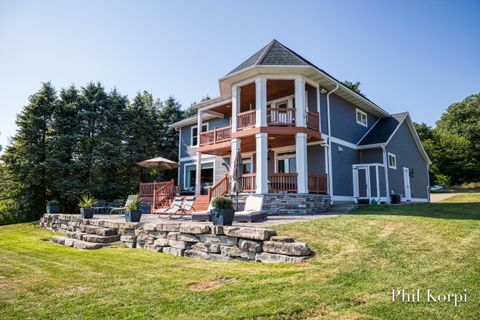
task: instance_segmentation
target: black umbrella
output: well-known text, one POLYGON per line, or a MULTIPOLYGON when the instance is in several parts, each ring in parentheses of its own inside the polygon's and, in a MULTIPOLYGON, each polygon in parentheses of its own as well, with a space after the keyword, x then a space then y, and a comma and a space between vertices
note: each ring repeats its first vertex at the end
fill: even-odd
POLYGON ((235 156, 232 179, 233 179, 233 192, 235 192, 236 196, 236 208, 238 212, 238 194, 243 191, 243 183, 242 179, 243 171, 243 164, 242 157, 240 151, 240 149, 237 149, 237 152, 235 156))

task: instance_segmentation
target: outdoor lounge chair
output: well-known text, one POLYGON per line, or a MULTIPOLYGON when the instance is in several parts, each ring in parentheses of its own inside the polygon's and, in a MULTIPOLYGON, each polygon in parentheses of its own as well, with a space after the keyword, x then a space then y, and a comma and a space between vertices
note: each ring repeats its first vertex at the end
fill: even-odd
POLYGON ((170 207, 163 210, 158 211, 160 217, 163 214, 167 214, 168 218, 172 218, 173 215, 178 215, 182 216, 185 215, 185 211, 186 211, 182 206, 184 199, 181 197, 175 197, 170 207))
POLYGON ((211 217, 210 210, 213 208, 210 203, 207 210, 208 211, 195 211, 191 213, 191 220, 194 221, 207 221, 207 222, 212 220, 211 217))
POLYGON ((125 211, 128 210, 128 206, 133 202, 137 201, 138 199, 138 195, 129 195, 127 198, 127 199, 124 206, 122 207, 117 207, 111 208, 109 215, 110 213, 110 215, 114 212, 119 212, 119 215, 124 214, 125 211))
POLYGON ((235 212, 234 221, 243 222, 254 222, 261 221, 267 219, 267 213, 262 210, 263 198, 254 196, 249 196, 246 198, 245 207, 243 211, 235 212))

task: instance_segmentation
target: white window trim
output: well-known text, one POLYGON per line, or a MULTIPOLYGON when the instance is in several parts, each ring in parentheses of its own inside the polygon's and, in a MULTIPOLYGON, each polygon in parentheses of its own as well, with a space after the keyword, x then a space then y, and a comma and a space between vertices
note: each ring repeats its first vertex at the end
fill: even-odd
POLYGON ((357 124, 361 125, 365 127, 368 127, 368 117, 367 113, 357 108, 356 111, 356 120, 357 124), (362 122, 358 120, 358 114, 364 115, 365 117, 365 123, 362 122))
POLYGON ((387 160, 388 162, 388 167, 391 169, 397 169, 397 162, 396 155, 392 153, 388 152, 387 160), (395 163, 394 165, 391 165, 390 158, 391 160, 391 156, 394 159, 395 163))
MULTIPOLYGON (((197 144, 193 144, 193 137, 194 137, 193 133, 193 129, 198 127, 198 125, 195 125, 190 128, 191 137, 191 141, 190 145, 191 147, 195 147, 199 145, 199 142, 200 134, 197 129, 197 144)), ((207 130, 205 131, 209 131, 209 122, 205 122, 207 123, 202 123, 202 128, 205 124, 207 126, 207 130)))

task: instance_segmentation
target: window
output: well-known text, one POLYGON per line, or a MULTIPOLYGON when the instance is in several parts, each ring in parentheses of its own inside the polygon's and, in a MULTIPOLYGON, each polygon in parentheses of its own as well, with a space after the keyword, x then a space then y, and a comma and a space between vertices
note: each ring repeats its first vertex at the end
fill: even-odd
POLYGON ((296 158, 295 154, 283 154, 277 156, 277 173, 295 173, 297 172, 296 165, 296 158))
POLYGON ((251 158, 246 158, 248 159, 242 159, 242 167, 243 174, 251 174, 252 172, 252 165, 251 158))
MULTIPOLYGON (((198 142, 198 130, 197 126, 192 126, 191 129, 191 146, 197 146, 198 142)), ((208 131, 208 123, 202 125, 202 132, 208 131)))
MULTIPOLYGON (((210 162, 211 163, 203 163, 201 166, 201 183, 202 187, 209 187, 213 185, 214 169, 214 163, 210 162)), ((184 181, 184 190, 194 191, 196 182, 196 164, 190 164, 185 166, 185 170, 184 172, 185 176, 184 181)))
POLYGON ((361 125, 366 127, 368 126, 367 121, 367 114, 364 112, 358 109, 356 109, 356 122, 361 125))
POLYGON ((391 153, 388 153, 388 164, 389 168, 395 169, 397 168, 396 155, 391 153))

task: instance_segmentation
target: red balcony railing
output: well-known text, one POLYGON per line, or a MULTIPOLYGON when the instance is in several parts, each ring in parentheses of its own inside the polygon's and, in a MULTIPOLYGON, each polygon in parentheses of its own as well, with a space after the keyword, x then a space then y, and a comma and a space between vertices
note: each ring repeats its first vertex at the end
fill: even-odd
POLYGON ((255 110, 251 110, 237 114, 237 129, 240 130, 249 129, 247 128, 255 127, 256 123, 256 110, 254 109, 255 110))
POLYGON ((314 130, 319 131, 319 113, 317 112, 307 112, 307 127, 314 130))
POLYGON ((322 174, 314 173, 308 175, 308 185, 309 193, 312 193, 327 194, 327 184, 328 178, 326 174, 322 174))
POLYGON ((250 173, 252 174, 243 174, 242 177, 242 181, 243 191, 246 192, 255 192, 256 190, 256 174, 254 173, 250 173))
POLYGON ((267 124, 270 126, 295 126, 295 113, 296 109, 292 108, 267 108, 267 124))
POLYGON ((205 145, 219 143, 227 141, 231 139, 231 126, 225 126, 227 127, 216 128, 212 130, 207 131, 200 134, 200 146, 205 145))
POLYGON ((268 173, 269 187, 269 192, 297 192, 297 173, 268 173))

